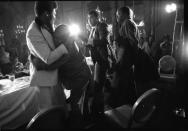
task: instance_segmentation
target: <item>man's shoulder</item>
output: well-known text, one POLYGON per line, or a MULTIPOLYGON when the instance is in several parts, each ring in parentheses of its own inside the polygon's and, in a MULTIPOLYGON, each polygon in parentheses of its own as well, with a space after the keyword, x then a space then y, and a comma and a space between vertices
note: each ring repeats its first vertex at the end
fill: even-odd
POLYGON ((32 21, 32 22, 29 26, 27 31, 27 35, 30 35, 39 33, 39 31, 36 23, 34 22, 36 21, 32 21))

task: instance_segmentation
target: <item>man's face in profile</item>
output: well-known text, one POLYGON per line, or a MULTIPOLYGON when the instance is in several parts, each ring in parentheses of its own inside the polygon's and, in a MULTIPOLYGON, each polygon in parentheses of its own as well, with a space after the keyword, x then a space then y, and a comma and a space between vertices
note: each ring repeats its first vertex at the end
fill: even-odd
POLYGON ((118 23, 122 23, 125 19, 126 17, 121 11, 117 11, 116 14, 116 18, 118 23))
POLYGON ((97 23, 97 17, 96 17, 92 15, 88 15, 88 21, 89 23, 92 27, 96 25, 97 23))
POLYGON ((44 23, 53 25, 55 23, 56 17, 56 9, 52 9, 54 10, 50 13, 51 12, 45 12, 43 16, 42 17, 42 21, 43 19, 44 23))

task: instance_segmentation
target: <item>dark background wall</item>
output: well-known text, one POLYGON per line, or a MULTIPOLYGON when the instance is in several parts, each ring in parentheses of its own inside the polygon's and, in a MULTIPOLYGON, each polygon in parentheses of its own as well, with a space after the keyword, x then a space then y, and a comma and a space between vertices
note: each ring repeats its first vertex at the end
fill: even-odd
MULTIPOLYGON (((145 23, 146 32, 150 33, 152 28, 154 31, 156 36, 156 40, 158 40, 165 34, 169 34, 172 38, 173 27, 174 25, 175 13, 167 14, 164 9, 166 3, 177 1, 175 0, 168 0, 170 1, 164 0, 126 0, 124 1, 58 1, 59 5, 57 20, 56 24, 64 23, 67 24, 74 23, 78 23, 85 32, 85 26, 87 18, 87 14, 90 10, 94 9, 98 6, 104 13, 104 15, 107 19, 107 23, 112 23, 115 18, 115 13, 116 9, 122 6, 127 5, 133 9, 135 13, 135 21, 138 22, 144 19, 145 23)), ((11 43, 10 40, 15 34, 14 30, 17 24, 21 24, 27 29, 30 23, 34 17, 34 10, 33 12, 34 1, 26 2, 10 2, 0 2, 0 28, 4 30, 6 44, 11 43)))

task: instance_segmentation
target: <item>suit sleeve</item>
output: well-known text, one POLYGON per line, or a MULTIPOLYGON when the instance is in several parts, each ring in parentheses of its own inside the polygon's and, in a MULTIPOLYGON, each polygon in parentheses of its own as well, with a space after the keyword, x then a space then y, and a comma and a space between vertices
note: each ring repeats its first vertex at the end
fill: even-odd
POLYGON ((127 20, 124 27, 125 29, 124 28, 125 33, 124 34, 128 35, 126 36, 124 37, 129 39, 131 44, 133 45, 131 46, 138 46, 135 44, 138 44, 138 31, 136 26, 132 21, 128 20, 128 22, 127 20))
POLYGON ((43 34, 37 33, 31 33, 33 34, 29 33, 31 34, 27 35, 26 40, 27 38, 27 43, 29 43, 29 45, 28 45, 30 49, 34 54, 44 62, 47 64, 51 64, 60 58, 64 53, 64 49, 65 49, 64 45, 61 45, 55 49, 56 50, 51 51, 48 45, 44 39, 42 35, 43 34))
POLYGON ((53 70, 58 68, 65 64, 70 58, 68 57, 71 57, 67 54, 65 55, 64 55, 58 59, 58 60, 53 63, 49 65, 48 65, 42 61, 42 60, 36 57, 33 57, 32 60, 33 65, 35 66, 37 70, 53 70))

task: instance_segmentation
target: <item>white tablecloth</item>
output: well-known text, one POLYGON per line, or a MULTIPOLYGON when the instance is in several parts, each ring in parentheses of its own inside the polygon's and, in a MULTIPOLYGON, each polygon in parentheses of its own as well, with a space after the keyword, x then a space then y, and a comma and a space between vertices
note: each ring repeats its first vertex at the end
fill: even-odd
MULTIPOLYGON (((18 127, 26 123, 31 120, 31 119, 38 111, 38 107, 37 96, 38 88, 36 87, 30 87, 29 82, 30 84, 29 77, 28 75, 27 77, 23 77, 16 79, 15 79, 13 83, 8 79, 6 79, 0 80, 0 128, 11 129, 13 129, 18 127)), ((91 58, 92 57, 86 57, 87 64, 90 66, 94 66, 93 65, 91 58)), ((70 90, 67 90, 65 89, 66 98, 70 97, 70 90)))
POLYGON ((9 79, 0 80, 0 127, 8 129, 13 129, 18 127, 26 123, 38 112, 37 97, 37 88, 29 86, 29 77, 24 77, 16 79, 15 79, 13 84, 9 79))

